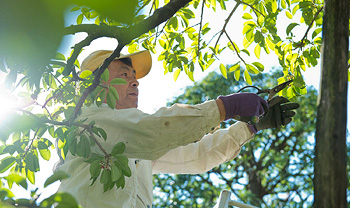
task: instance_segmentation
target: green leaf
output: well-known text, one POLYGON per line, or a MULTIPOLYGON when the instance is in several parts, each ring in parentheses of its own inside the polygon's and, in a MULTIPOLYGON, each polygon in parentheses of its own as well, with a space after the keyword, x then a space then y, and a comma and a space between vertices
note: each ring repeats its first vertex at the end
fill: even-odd
POLYGON ((117 182, 117 187, 119 187, 124 188, 125 186, 125 178, 124 177, 120 177, 120 178, 117 182))
POLYGON ((243 19, 250 20, 248 19, 253 19, 251 15, 252 14, 246 13, 243 14, 243 19))
POLYGON ((245 48, 249 47, 252 42, 254 41, 254 37, 256 36, 253 35, 253 31, 249 31, 246 35, 244 39, 243 40, 243 45, 245 48))
POLYGON ((125 155, 119 154, 117 155, 115 155, 116 161, 115 159, 114 163, 117 167, 121 167, 122 170, 125 176, 130 177, 131 175, 131 170, 128 165, 128 159, 125 155))
POLYGON ((257 44, 254 50, 255 55, 259 60, 260 58, 261 48, 259 44, 257 44))
POLYGON ((83 14, 79 14, 79 16, 77 18, 77 22, 78 26, 80 24, 82 24, 84 16, 83 14))
POLYGON ((10 174, 4 177, 4 178, 8 181, 6 182, 11 183, 11 187, 9 183, 9 186, 10 190, 12 187, 12 183, 14 182, 18 185, 22 186, 25 189, 27 189, 28 186, 26 181, 25 177, 22 176, 17 173, 10 173, 10 174))
POLYGON ((280 3, 281 1, 281 7, 284 9, 286 9, 286 4, 285 0, 281 0, 280 3))
POLYGON ((83 134, 81 134, 80 137, 80 139, 78 143, 77 142, 77 146, 76 151, 78 155, 82 157, 87 158, 89 157, 91 151, 90 148, 90 144, 88 138, 83 134))
POLYGON ((49 178, 47 178, 44 184, 44 188, 45 188, 55 182, 59 180, 61 180, 65 179, 69 177, 69 175, 63 171, 58 171, 54 172, 49 178))
POLYGON ((316 28, 312 34, 312 39, 314 39, 321 31, 322 33, 322 28, 317 28, 317 30, 316 28))
POLYGON ((114 183, 114 181, 118 181, 119 179, 122 175, 122 171, 114 164, 112 164, 111 167, 111 179, 114 183))
POLYGON ((287 9, 285 12, 287 17, 290 19, 294 18, 293 17, 293 16, 287 9))
POLYGON ((116 99, 112 92, 110 91, 108 91, 106 99, 107 103, 108 106, 113 109, 116 107, 116 99))
POLYGON ((248 64, 246 64, 246 68, 249 73, 252 74, 258 74, 259 72, 259 70, 252 65, 248 64))
POLYGON ((105 129, 99 128, 97 126, 98 131, 102 137, 106 142, 107 139, 107 133, 103 130, 105 129))
POLYGON ((104 101, 107 94, 107 90, 105 89, 103 89, 96 98, 96 102, 97 106, 101 106, 103 102, 104 101))
POLYGON ((66 61, 66 59, 64 55, 62 53, 56 52, 56 54, 55 59, 58 60, 66 61))
POLYGON ((115 87, 111 86, 109 86, 109 92, 111 92, 115 100, 119 100, 119 95, 115 87))
POLYGON ((39 152, 41 156, 44 160, 49 161, 51 157, 51 151, 48 149, 39 149, 39 152))
POLYGON ((227 78, 227 70, 225 66, 221 63, 219 67, 221 72, 221 73, 226 80, 227 78))
POLYGON ((174 73, 173 75, 174 81, 176 81, 181 71, 181 69, 177 69, 174 73))
POLYGON ((268 36, 268 38, 267 36, 265 40, 268 46, 271 50, 274 50, 275 49, 275 45, 272 41, 270 36, 268 36))
POLYGON ((236 51, 236 49, 239 54, 240 50, 236 44, 236 43, 232 41, 233 42, 228 42, 228 44, 227 44, 229 48, 233 51, 236 51))
POLYGON ((110 176, 111 178, 110 171, 106 169, 103 169, 102 173, 100 177, 100 183, 105 184, 107 184, 109 180, 110 176))
POLYGON ((234 71, 234 76, 235 80, 239 81, 240 77, 240 68, 239 66, 239 70, 234 71))
POLYGON ((264 70, 264 65, 258 62, 253 62, 252 64, 256 67, 257 67, 260 72, 263 72, 264 70))
MULTIPOLYGON (((167 49, 167 45, 165 41, 161 39, 158 40, 158 41, 161 47, 164 47, 162 48, 167 49)), ((158 59, 160 62, 159 58, 158 59)))
POLYGON ((259 43, 264 40, 264 36, 262 35, 260 31, 256 31, 256 32, 254 36, 254 42, 259 43))
POLYGON ((248 50, 244 49, 242 50, 241 51, 245 53, 249 56, 250 56, 250 52, 248 50))
POLYGON ((68 140, 69 150, 72 155, 75 155, 76 154, 77 146, 77 140, 76 136, 74 132, 70 132, 68 136, 68 140))
MULTIPOLYGON (((80 6, 87 6, 87 7, 92 9, 97 12, 103 17, 107 17, 109 21, 114 22, 118 22, 131 24, 133 21, 135 17, 135 13, 137 4, 137 0, 127 0, 129 1, 121 0, 109 0, 89 1, 73 0, 72 2, 80 6)), ((87 14, 91 13, 87 10, 85 13, 83 7, 82 12, 87 14)))
POLYGON ((80 7, 74 7, 70 10, 71 12, 80 10, 80 7))
POLYGON ((90 165, 90 169, 89 167, 91 178, 97 178, 99 176, 102 169, 101 164, 100 165, 101 161, 99 160, 97 160, 93 161, 90 165))
POLYGON ((244 78, 245 82, 249 85, 252 85, 252 82, 250 74, 249 75, 248 70, 245 70, 244 73, 244 78))
POLYGON ((43 200, 43 201, 40 205, 40 207, 52 207, 53 204, 55 204, 55 208, 68 208, 66 207, 73 208, 80 208, 80 207, 73 196, 72 195, 65 192, 57 192, 48 198, 43 200))
POLYGON ((239 69, 240 69, 240 67, 239 63, 238 63, 234 65, 229 68, 229 72, 234 72, 239 69))
POLYGON ((84 79, 90 76, 91 74, 92 76, 92 71, 88 70, 83 71, 82 73, 80 73, 79 77, 80 77, 84 79))
POLYGON ((127 84, 127 81, 125 79, 121 78, 115 78, 108 84, 113 85, 123 85, 127 84))
POLYGON ((289 35, 294 28, 295 27, 299 25, 298 23, 292 23, 290 24, 289 24, 286 30, 286 34, 289 35))
POLYGON ((126 147, 124 143, 122 142, 118 142, 117 145, 116 143, 114 147, 113 147, 111 155, 116 156, 114 155, 121 154, 125 151, 125 149, 126 147))
POLYGON ((298 88, 304 88, 305 86, 305 82, 300 71, 300 69, 296 69, 298 70, 295 70, 294 74, 293 85, 298 88))
POLYGON ((225 1, 223 0, 219 0, 221 8, 223 9, 221 10, 226 10, 226 8, 225 1))
POLYGON ((15 158, 11 156, 8 156, 6 157, 1 160, 0 167, 0 173, 3 173, 10 168, 15 164, 15 158))
POLYGON ((35 176, 34 172, 33 172, 26 168, 26 176, 30 183, 35 184, 35 176))
POLYGON ((103 81, 107 83, 109 79, 109 70, 108 69, 104 69, 106 70, 102 73, 101 78, 103 81))
POLYGON ((30 171, 35 172, 39 171, 40 169, 39 161, 37 156, 32 153, 34 152, 29 152, 26 156, 25 158, 26 168, 28 168, 30 171))

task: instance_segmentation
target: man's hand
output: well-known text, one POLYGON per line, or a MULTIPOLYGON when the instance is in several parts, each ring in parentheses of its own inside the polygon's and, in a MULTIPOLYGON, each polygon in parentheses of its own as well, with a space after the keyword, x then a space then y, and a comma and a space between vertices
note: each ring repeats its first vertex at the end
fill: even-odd
POLYGON ((269 103, 269 110, 265 116, 256 124, 252 126, 254 130, 254 126, 257 131, 253 133, 255 133, 260 130, 272 128, 278 128, 283 125, 284 126, 291 122, 292 118, 295 114, 294 109, 297 109, 301 106, 297 103, 293 103, 289 102, 289 100, 283 97, 275 96, 277 97, 272 98, 270 102, 269 103))
POLYGON ((243 121, 248 123, 252 123, 254 124, 258 122, 259 116, 264 114, 268 109, 268 103, 261 97, 254 93, 238 93, 225 96, 219 96, 218 99, 222 100, 224 106, 225 114, 225 120, 232 118, 236 120, 243 121))

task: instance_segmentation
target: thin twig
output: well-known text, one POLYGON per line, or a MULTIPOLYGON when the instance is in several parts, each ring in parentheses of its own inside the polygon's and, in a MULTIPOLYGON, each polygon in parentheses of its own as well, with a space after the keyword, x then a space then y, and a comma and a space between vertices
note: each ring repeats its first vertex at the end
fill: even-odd
POLYGON ((235 6, 225 21, 225 23, 217 40, 215 44, 215 48, 214 46, 215 49, 221 37, 225 31, 226 29, 226 27, 233 14, 237 9, 241 2, 242 1, 235 1, 237 2, 235 6))
POLYGON ((246 64, 246 62, 244 60, 239 54, 238 50, 233 42, 225 30, 224 32, 229 40, 234 49, 235 50, 237 55, 244 64, 246 64))
POLYGON ((51 120, 53 120, 51 113, 49 111, 46 106, 42 106, 46 111, 48 114, 51 120))
POLYGON ((200 48, 200 44, 201 34, 202 26, 203 16, 204 12, 205 0, 202 1, 201 15, 199 28, 198 35, 198 43, 197 48, 198 46, 197 55, 199 58, 200 48))
POLYGON ((266 16, 263 14, 258 10, 251 5, 247 3, 240 1, 241 3, 246 5, 253 9, 254 13, 257 15, 255 16, 259 16, 255 13, 258 13, 264 17, 266 16))
POLYGON ((108 159, 111 155, 107 153, 107 152, 102 146, 93 133, 92 128, 94 127, 90 125, 84 125, 89 133, 91 137, 100 149, 105 155, 108 159))
POLYGON ((22 172, 22 162, 27 155, 31 148, 33 144, 33 142, 40 128, 41 127, 37 128, 32 139, 30 141, 30 145, 29 143, 25 149, 24 153, 21 157, 19 165, 19 172, 22 172))
POLYGON ((313 19, 309 25, 303 37, 300 42, 301 44, 301 48, 303 47, 305 39, 306 39, 309 32, 314 22, 319 14, 323 9, 323 5, 316 13, 313 19))

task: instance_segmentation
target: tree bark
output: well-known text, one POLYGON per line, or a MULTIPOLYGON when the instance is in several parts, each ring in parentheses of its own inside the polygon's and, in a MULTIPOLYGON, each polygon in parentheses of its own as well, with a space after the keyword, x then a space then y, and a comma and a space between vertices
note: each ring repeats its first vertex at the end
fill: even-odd
POLYGON ((325 0, 325 8, 323 20, 323 44, 321 66, 321 82, 319 98, 317 110, 315 158, 314 197, 314 207, 321 208, 328 208, 332 207, 343 208, 347 207, 346 193, 348 184, 346 166, 346 134, 347 112, 348 62, 349 28, 349 0, 325 0))

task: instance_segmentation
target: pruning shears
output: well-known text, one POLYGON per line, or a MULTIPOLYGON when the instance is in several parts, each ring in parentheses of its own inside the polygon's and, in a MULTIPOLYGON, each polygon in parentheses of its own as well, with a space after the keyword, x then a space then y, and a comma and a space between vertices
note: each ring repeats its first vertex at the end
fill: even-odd
POLYGON ((289 85, 294 80, 290 80, 285 82, 284 82, 270 89, 261 89, 255 86, 246 86, 237 91, 239 92, 238 93, 247 88, 251 87, 256 89, 259 91, 256 94, 268 93, 268 97, 267 101, 270 102, 273 97, 279 92, 289 85))
MULTIPOLYGON (((251 88, 250 87, 257 89, 259 91, 255 94, 260 94, 267 93, 268 95, 268 97, 267 102, 270 103, 270 102, 275 95, 289 85, 294 80, 290 80, 285 82, 284 82, 270 89, 261 89, 255 86, 246 86, 240 89, 237 93, 238 93, 247 88, 251 88)), ((245 116, 238 116, 234 117, 234 119, 245 122, 249 124, 253 124, 258 122, 261 119, 267 114, 268 110, 267 106, 264 106, 263 104, 263 107, 265 112, 263 115, 259 115, 261 116, 255 118, 255 115, 253 118, 245 116)))

